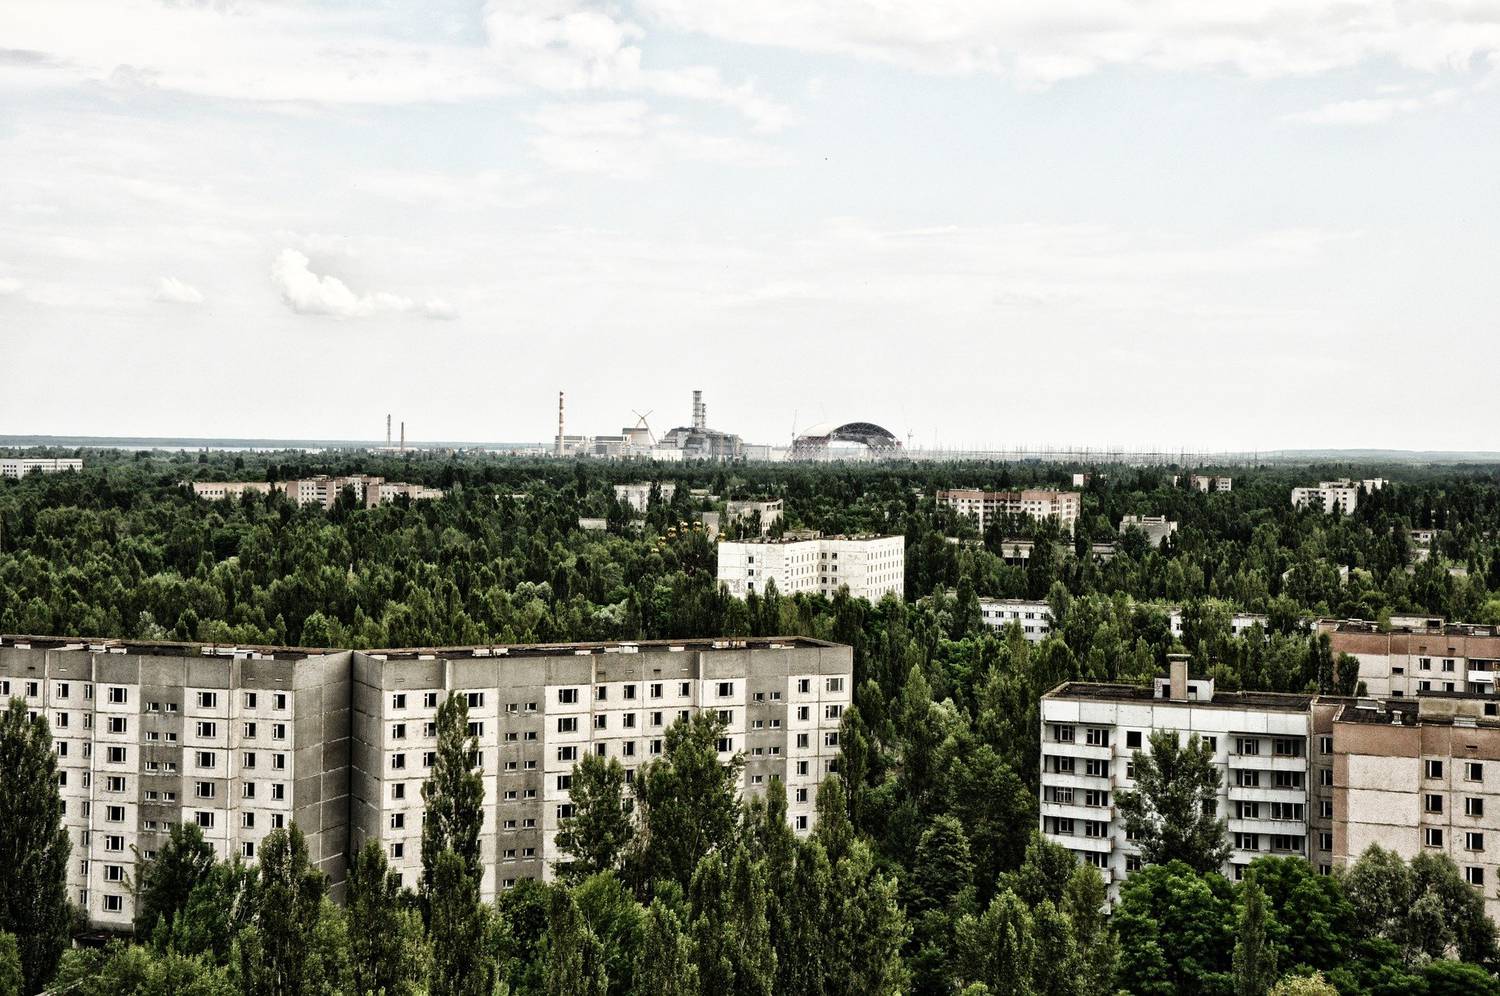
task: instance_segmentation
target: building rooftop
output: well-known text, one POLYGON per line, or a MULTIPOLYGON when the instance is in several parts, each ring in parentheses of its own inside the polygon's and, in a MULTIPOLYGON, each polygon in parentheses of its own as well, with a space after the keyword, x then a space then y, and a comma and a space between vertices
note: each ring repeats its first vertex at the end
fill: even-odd
MULTIPOLYGON (((1229 692, 1215 690, 1211 697, 1188 700, 1174 700, 1157 696, 1154 686, 1080 682, 1066 682, 1046 693, 1043 698, 1137 702, 1156 702, 1162 704, 1293 712, 1306 712, 1316 695, 1245 691, 1229 692)), ((1206 676, 1191 676, 1190 682, 1207 682, 1211 680, 1206 676)))
MULTIPOLYGON (((758 649, 831 648, 841 645, 805 636, 740 638, 595 642, 508 645, 498 644, 458 647, 416 647, 361 650, 366 654, 387 659, 452 659, 484 657, 584 655, 758 649)), ((0 635, 0 647, 161 656, 244 657, 258 659, 298 660, 348 649, 308 648, 211 644, 165 641, 143 641, 79 637, 37 637, 18 635, 0 635)))
POLYGON ((1328 620, 1323 625, 1337 633, 1442 635, 1480 637, 1491 637, 1500 635, 1500 627, 1488 624, 1450 623, 1434 617, 1428 620, 1425 625, 1401 624, 1382 629, 1378 622, 1358 619, 1328 620))
POLYGON ((739 540, 726 540, 722 542, 761 545, 777 545, 811 541, 815 539, 865 541, 884 539, 905 539, 897 534, 864 533, 866 534, 839 534, 810 536, 802 535, 784 535, 780 537, 751 537, 739 540))

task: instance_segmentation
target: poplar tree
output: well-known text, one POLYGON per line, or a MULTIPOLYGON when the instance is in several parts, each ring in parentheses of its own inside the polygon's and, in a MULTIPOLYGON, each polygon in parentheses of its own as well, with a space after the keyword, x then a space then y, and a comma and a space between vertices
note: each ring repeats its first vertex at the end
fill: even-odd
POLYGON ((409 894, 402 889, 399 874, 389 870, 384 848, 379 841, 371 839, 350 864, 346 889, 346 903, 350 925, 350 960, 357 993, 383 993, 387 996, 405 996, 419 992, 425 983, 427 950, 420 919, 409 894))
POLYGON ((545 971, 545 990, 548 996, 607 996, 609 985, 603 946, 584 921, 576 902, 568 889, 558 888, 552 892, 548 918, 549 946, 545 971))
POLYGON ((1215 812, 1221 777, 1209 744, 1195 733, 1181 744, 1177 730, 1159 730, 1149 734, 1150 751, 1133 753, 1136 788, 1117 792, 1117 802, 1129 836, 1138 842, 1144 864, 1164 864, 1178 859, 1200 873, 1220 870, 1228 856, 1227 825, 1215 812))
POLYGON ((423 896, 430 906, 437 861, 444 850, 451 850, 460 858, 465 872, 478 884, 482 874, 479 839, 484 791, 482 778, 474 768, 478 750, 478 739, 469 735, 467 698, 455 691, 439 706, 436 717, 437 743, 432 773, 422 787, 425 816, 422 830, 423 896))
POLYGON ((647 910, 644 941, 635 970, 635 991, 641 996, 700 996, 698 966, 694 962, 691 942, 683 929, 681 922, 669 906, 658 898, 647 910))
POLYGON ((570 860, 557 862, 557 871, 568 881, 579 881, 597 873, 619 870, 634 833, 630 807, 625 794, 625 771, 618 759, 605 758, 590 752, 573 768, 570 791, 573 815, 560 821, 556 844, 561 852, 570 856, 570 860))
POLYGON ((14 936, 21 963, 26 993, 38 992, 52 977, 70 938, 72 911, 66 895, 66 876, 71 844, 62 823, 57 768, 49 725, 40 713, 33 719, 23 700, 13 697, 0 719, 0 875, 0 931, 14 936))
POLYGON ((1238 935, 1232 956, 1235 996, 1264 996, 1276 980, 1276 954, 1267 932, 1268 915, 1265 903, 1265 894, 1252 875, 1245 882, 1242 899, 1243 903, 1238 916, 1238 935))

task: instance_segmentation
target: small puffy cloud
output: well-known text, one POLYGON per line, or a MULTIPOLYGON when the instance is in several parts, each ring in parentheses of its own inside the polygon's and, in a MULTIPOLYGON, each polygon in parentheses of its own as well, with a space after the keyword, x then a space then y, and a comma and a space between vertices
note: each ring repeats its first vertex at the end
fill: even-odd
POLYGON ((1398 116, 1409 114, 1450 103, 1463 95, 1458 88, 1445 88, 1416 96, 1385 95, 1376 97, 1335 101, 1310 110, 1287 115, 1286 120, 1302 124, 1356 126, 1383 124, 1398 116))
POLYGON ((195 287, 183 281, 171 276, 164 276, 159 280, 154 297, 156 301, 169 303, 184 304, 200 304, 204 299, 202 293, 195 287))
POLYGON ((356 293, 337 277, 317 274, 311 270, 309 257, 295 249, 287 248, 280 252, 271 267, 271 276, 285 303, 294 313, 306 315, 325 315, 340 319, 356 318, 385 313, 404 313, 419 312, 430 318, 444 320, 455 318, 457 313, 450 304, 439 298, 433 298, 420 305, 411 298, 387 292, 356 293))

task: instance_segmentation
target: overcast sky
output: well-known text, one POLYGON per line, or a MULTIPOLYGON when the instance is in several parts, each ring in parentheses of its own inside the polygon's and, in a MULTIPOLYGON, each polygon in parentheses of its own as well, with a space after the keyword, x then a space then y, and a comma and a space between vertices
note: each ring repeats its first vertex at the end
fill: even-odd
POLYGON ((1237 449, 1318 446, 1500 449, 1496 395, 1500 352, 1500 4, 1497 0, 1103 0, 646 0, 624 5, 548 0, 309 3, 245 0, 3 0, 0 4, 0 432, 377 438, 390 411, 415 439, 536 440, 555 431, 556 391, 568 391, 570 432, 613 432, 648 408, 659 430, 688 421, 692 388, 704 388, 711 424, 771 443, 813 423, 873 420, 921 444, 1118 444, 1237 449))

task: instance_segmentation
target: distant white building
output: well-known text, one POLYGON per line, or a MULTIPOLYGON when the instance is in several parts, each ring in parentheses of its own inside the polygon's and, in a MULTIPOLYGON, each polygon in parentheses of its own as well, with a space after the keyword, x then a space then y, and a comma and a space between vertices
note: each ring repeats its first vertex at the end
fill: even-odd
POLYGON ((210 500, 221 500, 240 497, 247 492, 263 494, 278 490, 300 505, 319 505, 326 509, 332 509, 345 488, 352 490, 356 503, 367 508, 389 503, 404 495, 413 501, 438 499, 444 496, 444 490, 403 482, 391 482, 374 475, 357 474, 346 476, 315 475, 311 477, 279 482, 192 482, 195 495, 210 500))
MULTIPOLYGON (((1235 611, 1230 615, 1230 628, 1231 634, 1237 637, 1245 634, 1254 625, 1258 623, 1265 630, 1270 623, 1267 615, 1235 611)), ((1173 636, 1180 639, 1183 634, 1183 613, 1180 607, 1171 607, 1169 614, 1170 625, 1173 636)))
POLYGON ((774 525, 782 520, 784 513, 784 503, 780 498, 760 501, 742 500, 732 500, 727 503, 726 513, 729 523, 750 519, 758 513, 761 536, 767 535, 774 525))
POLYGON ((876 601, 888 594, 904 597, 904 536, 833 536, 778 540, 726 541, 718 544, 718 579, 734 597, 744 597, 750 592, 762 593, 773 579, 779 594, 805 592, 832 595, 841 587, 847 587, 852 597, 876 601))
POLYGON ((991 518, 1003 515, 1021 515, 1037 520, 1055 518, 1064 529, 1071 533, 1081 511, 1081 493, 1040 490, 1025 490, 1017 492, 991 492, 963 489, 949 489, 936 492, 936 502, 941 507, 945 506, 975 519, 978 530, 983 533, 991 518))
POLYGON ((82 471, 83 461, 77 458, 0 458, 0 477, 11 478, 22 478, 32 473, 41 473, 48 474, 69 471, 82 471))
POLYGON ((1294 508, 1311 507, 1321 507, 1325 513, 1351 514, 1356 507, 1360 490, 1370 493, 1383 488, 1385 481, 1382 477, 1357 481, 1346 479, 1320 482, 1317 487, 1295 487, 1291 493, 1291 503, 1294 508))
POLYGON ((984 625, 993 629, 1002 629, 1013 622, 1020 625, 1026 640, 1037 643, 1045 640, 1052 630, 1052 618, 1051 607, 1047 602, 1019 599, 979 598, 981 618, 984 625))
POLYGON ((240 498, 244 493, 269 494, 274 486, 268 482, 193 482, 192 487, 196 496, 211 500, 223 500, 229 498, 240 498))
POLYGON ((1189 482, 1193 488, 1202 492, 1228 492, 1232 490, 1232 478, 1228 477, 1214 476, 1192 475, 1189 482))
POLYGON ((1177 532, 1178 523, 1160 515, 1154 516, 1124 515, 1119 526, 1119 533, 1123 536, 1133 527, 1144 533, 1150 546, 1154 548, 1159 547, 1163 540, 1177 532))
MULTIPOLYGON (((637 513, 644 514, 648 508, 653 482, 636 482, 625 484, 618 484, 614 486, 615 497, 619 503, 627 506, 637 513)), ((660 497, 663 502, 669 502, 675 494, 676 484, 671 482, 659 483, 660 497)))

